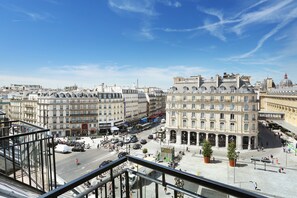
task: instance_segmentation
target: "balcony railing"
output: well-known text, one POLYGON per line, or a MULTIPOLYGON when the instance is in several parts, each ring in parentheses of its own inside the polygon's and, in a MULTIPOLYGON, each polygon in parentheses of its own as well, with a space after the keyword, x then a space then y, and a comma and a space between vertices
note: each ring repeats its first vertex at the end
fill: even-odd
POLYGON ((53 145, 54 141, 53 137, 47 135, 49 130, 21 121, 7 121, 5 122, 0 122, 0 128, 1 132, 0 141, 0 175, 13 178, 13 179, 35 188, 43 192, 50 191, 56 187, 56 177, 55 158, 55 154, 53 145))
POLYGON ((63 197, 74 189, 80 186, 80 189, 85 189, 84 191, 76 192, 75 197, 132 197, 143 197, 147 194, 154 195, 155 198, 163 197, 159 189, 166 187, 168 191, 172 191, 172 197, 181 197, 181 195, 185 195, 188 197, 205 197, 197 193, 202 191, 205 188, 214 192, 227 195, 224 197, 229 197, 229 195, 236 197, 246 197, 250 198, 257 197, 265 197, 258 194, 235 187, 197 176, 172 168, 167 167, 159 164, 135 157, 130 156, 126 156, 110 163, 68 183, 47 193, 42 195, 41 198, 57 197, 59 196, 63 197), (193 185, 197 185, 197 188, 193 188, 193 185), (180 184, 191 184, 189 185, 182 185, 180 184), (103 179, 101 175, 105 175, 103 179))

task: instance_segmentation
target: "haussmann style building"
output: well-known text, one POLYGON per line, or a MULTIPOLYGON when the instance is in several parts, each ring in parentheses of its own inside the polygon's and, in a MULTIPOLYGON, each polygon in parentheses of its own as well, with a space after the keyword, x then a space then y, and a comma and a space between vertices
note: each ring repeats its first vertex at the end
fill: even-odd
POLYGON ((231 141, 235 141, 237 149, 254 149, 258 145, 257 138, 258 133, 257 108, 257 95, 254 90, 254 88, 250 83, 250 77, 237 74, 228 74, 224 73, 223 77, 218 75, 209 79, 200 76, 193 76, 189 78, 177 77, 174 78, 174 85, 168 90, 166 109, 166 142, 174 144, 192 146, 201 146, 205 139, 209 141, 213 146, 226 148, 231 141))

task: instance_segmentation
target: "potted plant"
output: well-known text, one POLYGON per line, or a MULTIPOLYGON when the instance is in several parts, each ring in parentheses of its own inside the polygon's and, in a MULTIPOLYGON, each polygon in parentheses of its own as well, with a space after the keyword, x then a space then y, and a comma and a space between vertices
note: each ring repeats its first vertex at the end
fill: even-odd
POLYGON ((149 149, 145 148, 144 147, 143 152, 145 154, 145 158, 147 155, 146 155, 148 151, 148 150, 149 149))
POLYGON ((204 161, 205 163, 209 163, 210 162, 210 158, 211 158, 213 152, 212 147, 209 141, 205 140, 204 140, 202 148, 202 153, 204 157, 204 161))
POLYGON ((236 150, 236 145, 234 141, 233 141, 229 143, 228 148, 227 156, 229 160, 229 165, 232 167, 234 167, 236 162, 237 155, 236 150))

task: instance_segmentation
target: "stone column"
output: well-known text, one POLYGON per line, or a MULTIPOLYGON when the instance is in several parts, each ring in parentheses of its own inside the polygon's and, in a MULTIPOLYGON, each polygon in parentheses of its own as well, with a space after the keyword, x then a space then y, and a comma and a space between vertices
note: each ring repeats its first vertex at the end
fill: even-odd
POLYGON ((186 132, 188 133, 188 139, 187 144, 189 147, 190 143, 190 132, 186 132))
POLYGON ((229 138, 229 134, 228 136, 227 134, 225 139, 226 143, 225 146, 226 144, 226 148, 228 148, 229 142, 228 143, 229 138))
POLYGON ((253 137, 249 137, 248 141, 249 139, 248 146, 248 150, 251 150, 251 138, 253 137))
POLYGON ((217 134, 215 134, 215 139, 216 137, 215 142, 215 147, 217 147, 218 149, 219 145, 219 135, 217 134))
POLYGON ((181 145, 181 132, 178 128, 178 130, 176 130, 176 143, 177 145, 181 145))
POLYGON ((242 136, 240 135, 236 135, 236 144, 237 146, 236 147, 238 150, 242 150, 242 136))

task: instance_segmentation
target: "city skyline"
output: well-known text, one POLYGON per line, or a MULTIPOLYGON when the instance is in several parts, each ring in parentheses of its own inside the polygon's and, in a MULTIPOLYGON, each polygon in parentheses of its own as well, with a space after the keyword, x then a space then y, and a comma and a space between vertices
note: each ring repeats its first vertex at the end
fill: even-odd
POLYGON ((12 1, 0 1, 0 24, 3 28, 0 34, 1 70, 1 85, 20 84, 39 84, 44 87, 59 88, 76 84, 80 87, 92 88, 103 83, 110 85, 114 84, 128 86, 136 85, 138 80, 140 87, 147 86, 153 86, 167 89, 173 85, 173 77, 178 76, 186 77, 196 75, 202 75, 206 77, 221 75, 225 72, 252 76, 252 83, 271 76, 277 85, 285 74, 294 82, 297 77, 297 73, 294 65, 297 56, 295 47, 297 43, 296 34, 297 3, 291 0, 279 1, 270 1, 266 0, 242 2, 229 0, 223 2, 195 0, 180 1, 160 0, 133 0, 121 1, 117 0, 101 1, 57 1, 53 0, 31 1, 12 1))

